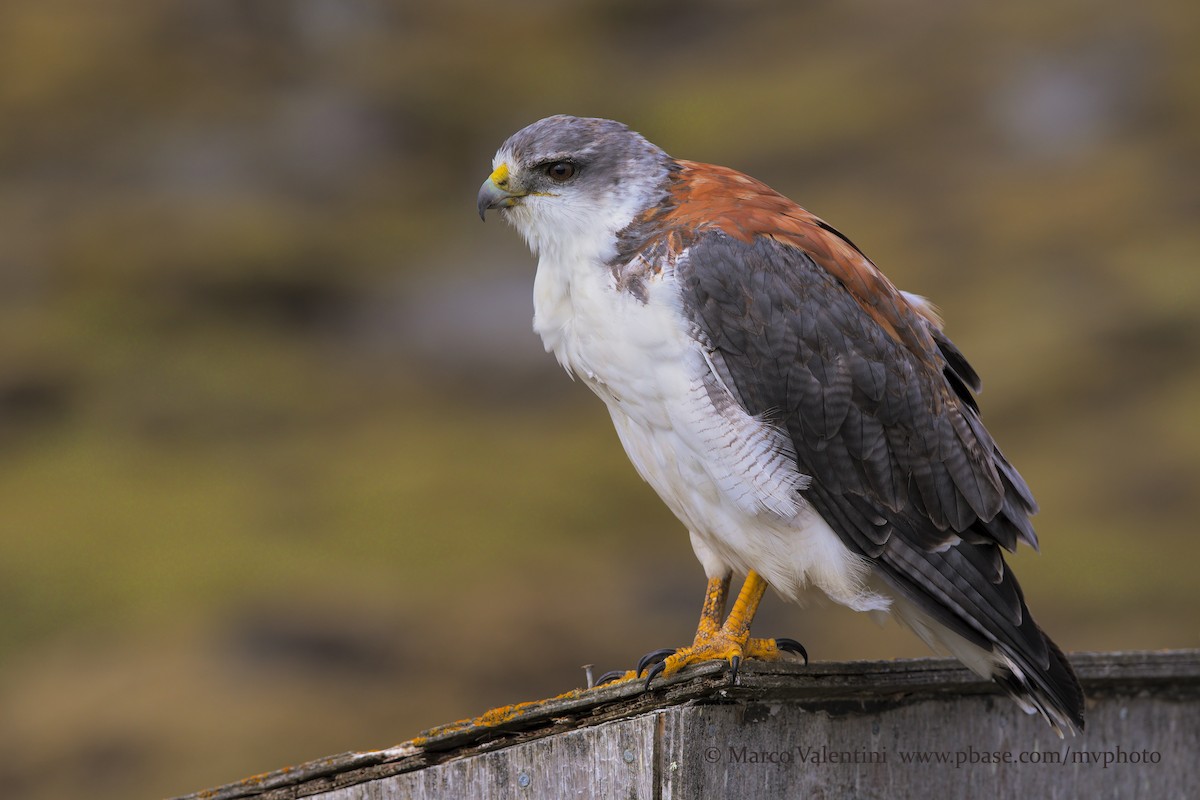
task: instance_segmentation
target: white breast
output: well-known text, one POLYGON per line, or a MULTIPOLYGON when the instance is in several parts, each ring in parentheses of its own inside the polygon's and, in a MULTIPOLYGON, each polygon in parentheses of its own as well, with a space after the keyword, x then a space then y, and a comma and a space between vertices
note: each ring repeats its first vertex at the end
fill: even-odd
POLYGON ((621 441, 636 469, 689 529, 697 554, 710 576, 755 569, 785 597, 797 600, 810 580, 836 600, 859 610, 885 609, 888 601, 863 587, 866 564, 850 552, 800 494, 809 479, 798 472, 788 438, 781 431, 747 414, 720 383, 699 342, 688 329, 672 269, 647 279, 645 301, 617 288, 610 268, 591 259, 563 258, 564 252, 542 252, 534 287, 534 328, 562 365, 605 401, 621 441))

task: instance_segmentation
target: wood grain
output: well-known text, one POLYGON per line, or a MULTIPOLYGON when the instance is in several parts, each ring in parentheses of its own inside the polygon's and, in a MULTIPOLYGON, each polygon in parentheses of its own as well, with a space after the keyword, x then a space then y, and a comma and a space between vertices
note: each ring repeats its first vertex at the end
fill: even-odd
POLYGON ((467 798, 605 798, 810 797, 983 796, 983 792, 1041 797, 1134 796, 1187 797, 1200 781, 1200 650, 1076 655, 1071 659, 1088 696, 1088 728, 1083 736, 1059 740, 1039 718, 1027 716, 1006 697, 951 660, 932 659, 814 664, 748 662, 732 686, 723 664, 704 664, 642 692, 640 682, 606 687, 522 707, 498 726, 463 723, 439 727, 393 748, 363 753, 346 753, 189 795, 179 800, 276 800, 307 797, 323 800, 467 798))

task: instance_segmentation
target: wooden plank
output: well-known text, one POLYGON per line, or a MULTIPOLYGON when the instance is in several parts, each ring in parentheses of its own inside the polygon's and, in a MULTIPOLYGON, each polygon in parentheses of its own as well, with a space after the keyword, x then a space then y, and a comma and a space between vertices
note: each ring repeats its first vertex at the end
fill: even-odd
MULTIPOLYGON (((1012 753, 1011 759, 1064 746, 1039 719, 1027 717, 992 686, 948 659, 920 659, 886 662, 745 664, 734 686, 723 664, 705 664, 642 691, 640 683, 619 684, 494 711, 482 717, 436 728, 397 747, 365 753, 348 753, 187 796, 186 800, 274 799, 313 796, 341 800, 363 797, 694 797, 707 785, 709 796, 736 778, 746 791, 773 792, 781 782, 805 781, 809 792, 871 796, 871 775, 912 776, 923 770, 928 785, 973 795, 984 775, 993 774, 1001 786, 1024 786, 1032 769, 1027 765, 898 763, 902 751, 940 753, 950 761, 979 758, 978 753, 1012 753), (859 753, 884 753, 884 765, 821 762, 823 769, 812 769, 811 752, 859 753), (741 753, 791 754, 789 764, 750 762, 741 753), (720 756, 713 762, 702 759, 712 746, 720 756), (603 787, 605 793, 589 794, 589 787, 603 787)), ((1066 740, 1081 749, 1066 758, 1127 759, 1120 767, 1126 779, 1175 786, 1185 778, 1195 781, 1200 729, 1200 651, 1165 651, 1152 653, 1082 654, 1071 657, 1089 698, 1089 730, 1083 738, 1066 740), (1129 752, 1153 742, 1158 764, 1129 765, 1129 752), (1163 730, 1172 731, 1171 741, 1158 741, 1163 730), (1185 751, 1193 754, 1184 765, 1178 759, 1185 751)), ((1034 796, 1070 777, 1073 783, 1112 776, 1088 761, 1075 760, 1044 773, 1049 784, 1032 784, 1034 796)))
POLYGON ((654 796, 657 720, 653 714, 610 722, 600 728, 590 728, 532 740, 520 745, 378 780, 371 784, 356 784, 319 795, 320 800, 400 800, 443 800, 447 798, 562 798, 585 797, 608 798, 650 798, 654 796))
POLYGON ((863 710, 849 706, 818 708, 799 702, 784 702, 691 706, 669 715, 663 739, 663 798, 739 797, 743 798, 806 797, 888 798, 921 795, 936 798, 983 797, 1190 797, 1200 783, 1200 713, 1195 705, 1146 694, 1103 701, 1090 707, 1086 734, 1061 740, 1038 718, 1027 716, 1008 699, 980 694, 956 698, 945 696, 892 707, 863 710))

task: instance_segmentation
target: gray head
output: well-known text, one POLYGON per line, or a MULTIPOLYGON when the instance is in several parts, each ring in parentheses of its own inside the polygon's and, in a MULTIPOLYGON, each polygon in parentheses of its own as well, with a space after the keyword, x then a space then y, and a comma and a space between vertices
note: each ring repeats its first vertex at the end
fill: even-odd
POLYGON ((522 232, 535 252, 553 244, 614 235, 646 207, 656 204, 663 194, 672 161, 666 153, 623 124, 610 120, 559 115, 542 119, 513 134, 496 153, 491 176, 483 183, 478 196, 478 209, 482 218, 489 209, 499 209, 507 220, 522 232))

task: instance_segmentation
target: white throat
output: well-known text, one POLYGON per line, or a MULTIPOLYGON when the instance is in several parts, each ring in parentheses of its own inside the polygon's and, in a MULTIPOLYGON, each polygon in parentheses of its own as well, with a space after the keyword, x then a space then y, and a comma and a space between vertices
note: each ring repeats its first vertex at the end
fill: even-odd
POLYGON ((597 203, 595 198, 580 198, 568 192, 556 196, 525 196, 521 204, 506 210, 504 216, 525 238, 531 250, 539 259, 534 285, 534 329, 541 337, 545 346, 569 372, 587 375, 591 368, 581 363, 570 339, 581 316, 585 324, 579 329, 588 330, 587 323, 605 325, 614 322, 592 318, 597 314, 612 314, 614 309, 599 310, 601 306, 619 305, 632 299, 615 287, 611 263, 617 254, 618 233, 630 225, 644 208, 658 201, 657 191, 644 186, 641 192, 627 185, 621 193, 609 192, 597 203))
POLYGON ((534 310, 533 329, 540 336, 547 351, 552 352, 568 373, 578 373, 590 381, 596 372, 581 351, 577 334, 595 330, 598 315, 615 313, 608 306, 630 300, 617 291, 609 263, 617 251, 617 233, 632 221, 631 214, 623 219, 593 219, 571 231, 556 225, 536 225, 524 232, 539 260, 533 288, 534 310))

